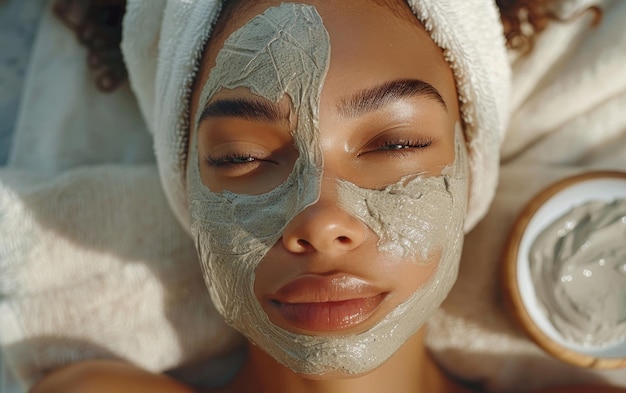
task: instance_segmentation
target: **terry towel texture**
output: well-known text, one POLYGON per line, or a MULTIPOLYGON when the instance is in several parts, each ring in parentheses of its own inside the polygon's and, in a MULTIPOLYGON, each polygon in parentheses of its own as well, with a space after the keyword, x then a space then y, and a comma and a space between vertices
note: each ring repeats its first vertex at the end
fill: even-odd
POLYGON ((112 93, 104 94, 95 88, 93 76, 86 64, 86 50, 76 42, 74 35, 49 10, 49 1, 40 23, 26 78, 8 166, 0 169, 0 348, 3 364, 21 383, 16 392, 23 392, 46 371, 81 359, 102 358, 121 358, 158 372, 214 357, 240 343, 239 335, 224 324, 208 298, 193 244, 172 213, 163 194, 154 159, 151 136, 147 131, 133 94, 127 84, 112 93))
POLYGON ((169 209, 160 188, 159 178, 155 166, 124 166, 103 165, 70 170, 51 179, 22 171, 0 170, 0 288, 0 344, 8 364, 25 386, 29 386, 47 371, 81 359, 102 358, 124 359, 156 372, 204 360, 227 352, 240 343, 239 335, 227 326, 208 299, 192 241, 186 235, 169 209))

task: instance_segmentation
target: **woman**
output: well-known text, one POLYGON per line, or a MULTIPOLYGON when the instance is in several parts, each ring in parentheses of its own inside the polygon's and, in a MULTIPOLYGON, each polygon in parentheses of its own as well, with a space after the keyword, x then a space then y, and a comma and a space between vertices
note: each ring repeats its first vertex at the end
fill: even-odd
MULTIPOLYGON (((125 46, 134 85, 147 118, 152 119, 163 180, 170 202, 194 237, 211 297, 224 318, 249 340, 247 360, 237 375, 223 390, 236 392, 473 391, 442 374, 423 347, 423 322, 439 305, 455 280, 463 235, 484 212, 493 193, 499 136, 505 125, 507 81, 502 32, 495 29, 474 33, 495 46, 485 59, 494 69, 478 64, 480 51, 467 46, 469 61, 455 45, 463 37, 452 25, 449 38, 445 23, 463 23, 478 29, 478 21, 437 19, 427 2, 412 2, 413 10, 399 0, 330 3, 313 0, 293 3, 236 1, 226 4, 206 46, 187 107, 186 97, 159 96, 153 108, 141 100, 143 84, 133 78, 133 48, 125 46), (158 108, 175 113, 159 123, 158 108), (170 109, 167 99, 175 99, 180 109, 170 109)), ((166 377, 152 375, 130 366, 105 362, 91 362, 68 367, 48 376, 32 392, 113 391, 188 392, 194 390, 166 377)), ((490 4, 475 1, 473 11, 488 24, 497 16, 490 4)))

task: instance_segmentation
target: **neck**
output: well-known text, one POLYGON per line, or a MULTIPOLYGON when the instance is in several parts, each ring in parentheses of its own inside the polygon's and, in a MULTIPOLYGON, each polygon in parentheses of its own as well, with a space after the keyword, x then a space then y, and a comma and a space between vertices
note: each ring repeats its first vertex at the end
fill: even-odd
POLYGON ((280 364, 256 346, 251 345, 246 363, 230 387, 232 392, 288 393, 345 393, 356 392, 363 393, 387 391, 398 393, 408 392, 415 393, 444 391, 444 379, 441 373, 431 360, 425 350, 423 340, 423 328, 406 342, 391 358, 378 368, 366 374, 353 377, 347 377, 327 379, 304 377, 296 374, 280 364))

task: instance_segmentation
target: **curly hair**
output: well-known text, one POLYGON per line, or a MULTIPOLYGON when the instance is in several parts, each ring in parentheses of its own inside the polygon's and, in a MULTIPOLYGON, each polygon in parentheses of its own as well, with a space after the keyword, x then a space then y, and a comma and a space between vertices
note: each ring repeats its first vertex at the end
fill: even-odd
POLYGON ((578 18, 583 14, 590 12, 594 15, 592 26, 596 26, 600 23, 602 16, 602 10, 596 6, 592 6, 583 10, 567 19, 563 19, 555 13, 553 6, 554 1, 538 0, 495 0, 500 12, 507 44, 510 49, 524 49, 528 51, 532 50, 536 38, 552 21, 565 22, 571 21, 578 18))
POLYGON ((120 46, 122 35, 122 21, 126 5, 126 0, 56 0, 53 5, 52 11, 66 26, 74 32, 78 40, 88 50, 87 63, 89 67, 95 74, 95 83, 99 90, 106 92, 113 91, 125 81, 128 75, 123 59, 120 46))
MULTIPOLYGON (((95 82, 100 90, 106 92, 113 91, 127 79, 127 74, 120 48, 122 24, 126 4, 126 0, 55 0, 53 11, 58 18, 69 28, 74 32, 79 42, 88 49, 87 64, 96 73, 95 82)), ((602 12, 599 7, 593 6, 565 20, 558 16, 553 9, 554 0, 495 0, 500 11, 506 40, 509 48, 531 50, 537 36, 553 21, 564 22, 577 18, 583 13, 590 12, 594 14, 593 25, 597 25, 601 20, 602 12)))

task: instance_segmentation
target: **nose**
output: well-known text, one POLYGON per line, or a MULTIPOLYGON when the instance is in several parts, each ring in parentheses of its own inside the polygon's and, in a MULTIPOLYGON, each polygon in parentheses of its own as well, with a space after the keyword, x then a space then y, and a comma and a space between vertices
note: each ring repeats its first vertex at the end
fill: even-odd
POLYGON ((316 203, 306 208, 290 221, 284 231, 282 241, 285 248, 289 251, 295 253, 319 252, 330 255, 343 253, 359 247, 365 240, 368 229, 363 222, 341 207, 338 203, 335 179, 323 179, 320 197, 316 203))

